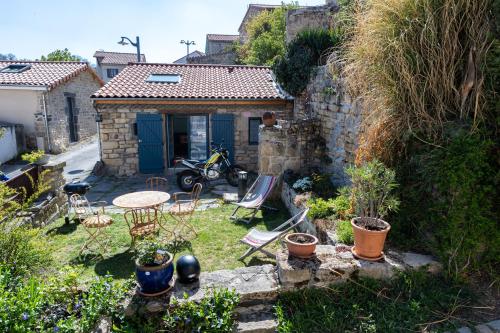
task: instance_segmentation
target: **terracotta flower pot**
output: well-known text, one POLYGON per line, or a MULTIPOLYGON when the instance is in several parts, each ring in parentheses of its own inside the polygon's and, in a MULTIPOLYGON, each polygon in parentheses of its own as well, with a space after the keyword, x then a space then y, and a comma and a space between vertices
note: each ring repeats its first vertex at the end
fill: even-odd
POLYGON ((265 112, 262 117, 263 124, 267 127, 270 127, 275 125, 276 121, 276 116, 275 112, 265 112))
POLYGON ((293 233, 286 235, 284 240, 287 246, 290 255, 301 258, 309 258, 314 254, 318 240, 315 236, 309 234, 301 233, 293 233))
POLYGON ((384 247, 386 237, 391 227, 388 223, 380 219, 363 217, 365 218, 358 217, 351 220, 354 236, 354 247, 352 250, 353 254, 361 259, 375 261, 381 259, 383 256, 382 252, 384 247), (368 228, 361 225, 367 224, 368 228))

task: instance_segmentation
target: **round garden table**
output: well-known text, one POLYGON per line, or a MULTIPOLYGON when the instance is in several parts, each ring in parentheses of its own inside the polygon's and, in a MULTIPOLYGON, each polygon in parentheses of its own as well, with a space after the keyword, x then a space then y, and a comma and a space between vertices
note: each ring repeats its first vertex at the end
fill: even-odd
POLYGON ((166 202, 170 199, 170 195, 166 192, 158 191, 139 191, 129 193, 116 197, 113 201, 113 205, 123 208, 128 209, 150 208, 154 208, 166 202))

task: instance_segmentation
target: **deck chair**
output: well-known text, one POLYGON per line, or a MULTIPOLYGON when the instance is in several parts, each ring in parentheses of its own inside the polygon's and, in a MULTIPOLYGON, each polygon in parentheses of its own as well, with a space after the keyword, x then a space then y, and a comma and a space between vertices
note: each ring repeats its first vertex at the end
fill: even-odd
POLYGON ((295 228, 304 221, 309 209, 309 208, 303 210, 276 228, 271 231, 262 231, 252 228, 247 235, 242 238, 240 242, 251 247, 238 260, 243 260, 247 257, 256 252, 259 251, 265 254, 270 257, 276 256, 270 252, 265 250, 264 247, 277 240, 282 237, 291 230, 295 228))
POLYGON ((263 205, 268 196, 271 194, 274 187, 277 183, 279 177, 268 175, 264 175, 260 174, 257 178, 243 198, 239 202, 231 204, 237 205, 236 209, 233 212, 229 218, 236 221, 240 220, 248 224, 251 222, 261 207, 265 207, 263 205), (243 216, 239 218, 236 214, 241 207, 251 211, 243 216), (249 219, 245 217, 250 216, 249 219))

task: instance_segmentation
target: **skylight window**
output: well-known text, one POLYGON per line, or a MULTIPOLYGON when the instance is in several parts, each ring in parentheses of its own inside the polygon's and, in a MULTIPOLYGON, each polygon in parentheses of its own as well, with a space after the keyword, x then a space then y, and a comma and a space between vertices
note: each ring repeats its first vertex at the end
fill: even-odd
POLYGON ((31 68, 31 65, 25 64, 12 64, 5 67, 0 70, 0 73, 20 73, 27 70, 31 68))
POLYGON ((150 74, 146 81, 146 82, 161 83, 179 83, 180 81, 181 76, 178 74, 150 74))

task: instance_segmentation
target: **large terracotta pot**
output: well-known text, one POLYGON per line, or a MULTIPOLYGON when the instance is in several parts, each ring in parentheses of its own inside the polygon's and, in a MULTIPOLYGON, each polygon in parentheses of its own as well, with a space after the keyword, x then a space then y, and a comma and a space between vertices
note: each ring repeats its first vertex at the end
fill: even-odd
POLYGON ((388 223, 380 219, 362 217, 358 217, 351 220, 354 236, 354 243, 353 254, 362 259, 375 261, 381 259, 383 256, 382 252, 384 247, 386 237, 391 227, 388 223), (382 230, 370 230, 364 227, 356 225, 356 222, 361 222, 364 220, 370 222, 383 228, 382 230))
POLYGON ((309 234, 301 233, 291 233, 286 235, 284 240, 287 246, 290 255, 301 258, 309 258, 314 254, 318 240, 315 236, 309 234))

